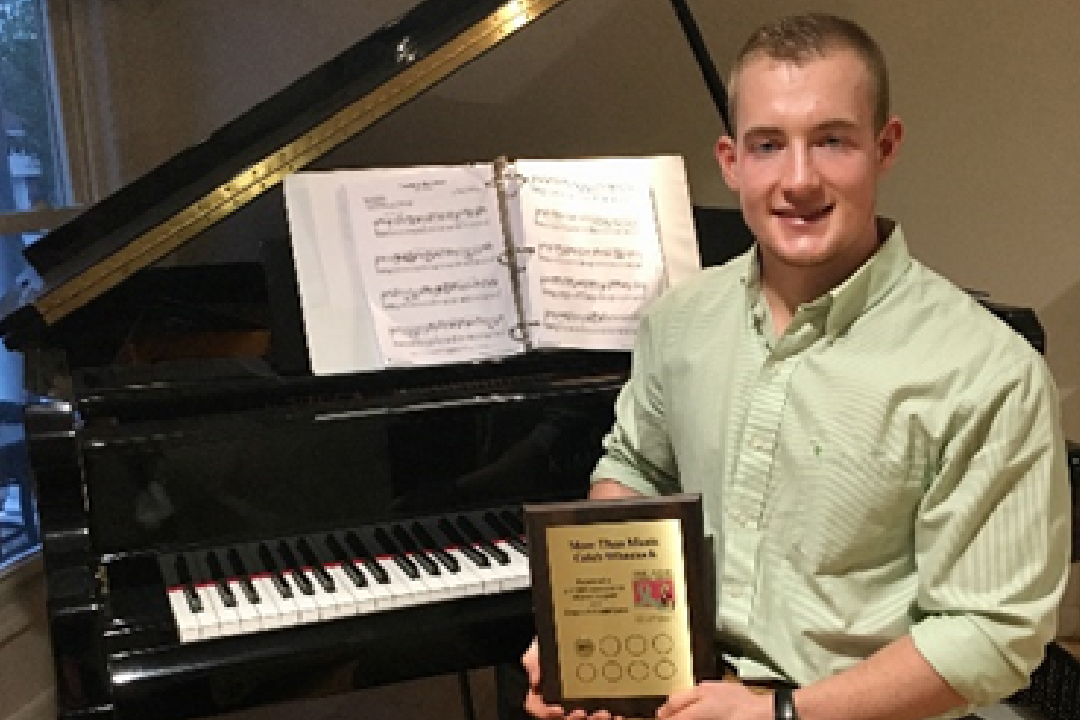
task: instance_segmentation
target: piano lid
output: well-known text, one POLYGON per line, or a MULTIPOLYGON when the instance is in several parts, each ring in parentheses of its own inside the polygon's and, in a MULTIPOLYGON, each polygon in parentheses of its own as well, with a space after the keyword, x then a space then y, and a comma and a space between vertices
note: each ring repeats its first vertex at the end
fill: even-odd
MULTIPOLYGON (((441 156, 430 151, 445 147, 451 120, 467 130, 477 125, 469 116, 449 117, 464 106, 469 112, 506 112, 488 98, 467 96, 455 105, 431 100, 469 65, 469 71, 490 78, 518 73, 519 51, 504 40, 533 32, 531 25, 550 27, 528 42, 550 55, 538 71, 549 86, 563 83, 556 55, 574 44, 574 52, 606 52, 595 45, 691 44, 696 54, 704 50, 683 0, 644 2, 629 15, 611 3, 566 2, 566 0, 427 0, 46 236, 24 251, 28 261, 45 280, 41 293, 0 320, 0 334, 9 348, 82 346, 98 343, 101 322, 143 322, 133 306, 141 305, 144 289, 184 301, 204 291, 211 296, 230 285, 255 288, 250 266, 236 276, 228 264, 241 236, 258 236, 256 242, 286 238, 280 183, 288 172, 366 164, 427 164, 492 158, 499 154, 542 157, 574 154, 646 154, 682 150, 672 139, 681 129, 655 128, 656 122, 632 117, 625 109, 645 106, 648 97, 611 101, 638 92, 633 82, 616 87, 622 67, 608 68, 609 74, 574 82, 593 81, 589 107, 552 107, 552 95, 514 86, 512 80, 485 83, 527 100, 523 113, 563 113, 554 142, 475 143, 477 133, 499 136, 486 129, 473 131, 473 144, 461 144, 459 156, 441 156), (165 282, 151 270, 164 267, 207 265, 199 254, 210 256, 209 265, 218 267, 192 282, 175 273, 165 282), (391 113, 409 128, 405 143, 382 132, 391 113), (590 123, 592 136, 567 129, 590 123), (501 55, 499 61, 473 62, 485 55, 501 55), (417 114, 426 113, 424 130, 417 130, 417 114), (357 153, 349 149, 366 141, 358 138, 374 138, 357 153), (626 143, 626 137, 649 137, 644 143, 626 143), (549 23, 536 21, 548 14, 561 16, 549 23), (606 142, 595 142, 596 136, 612 137, 606 142), (608 37, 596 38, 596 26, 608 37)), ((664 90, 678 99, 679 111, 706 117, 712 123, 715 115, 700 89, 700 69, 694 67, 690 53, 674 53, 682 64, 677 83, 664 77, 664 90)), ((529 118, 511 113, 504 119, 520 128, 529 118)), ((718 130, 709 127, 704 136, 709 147, 718 130)), ((214 311, 196 311, 213 323, 214 311)), ((706 82, 716 101, 717 82, 706 82)), ((626 68, 636 77, 642 68, 626 68)))
POLYGON ((144 267, 152 264, 280 183, 286 174, 303 168, 530 23, 564 0, 428 0, 213 134, 206 141, 183 152, 134 183, 118 191, 28 248, 25 256, 46 281, 46 290, 32 305, 49 325, 89 302, 144 267))

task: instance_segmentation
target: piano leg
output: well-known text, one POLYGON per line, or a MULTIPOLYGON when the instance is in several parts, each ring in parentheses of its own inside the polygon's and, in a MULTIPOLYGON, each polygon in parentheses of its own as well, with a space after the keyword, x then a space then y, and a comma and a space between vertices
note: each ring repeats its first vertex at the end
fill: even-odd
POLYGON ((525 694, 528 688, 528 680, 523 668, 517 663, 503 663, 495 666, 495 683, 498 720, 532 720, 531 716, 527 715, 524 710, 523 705, 525 694))
POLYGON ((468 671, 458 671, 459 690, 463 707, 464 716, 465 720, 476 720, 475 707, 470 684, 468 671))

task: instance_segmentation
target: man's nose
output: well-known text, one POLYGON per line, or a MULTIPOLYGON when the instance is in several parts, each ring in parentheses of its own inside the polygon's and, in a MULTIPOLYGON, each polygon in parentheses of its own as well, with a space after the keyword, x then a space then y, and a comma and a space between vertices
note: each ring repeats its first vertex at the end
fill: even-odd
POLYGON ((788 148, 781 179, 783 189, 792 192, 802 192, 817 189, 820 178, 810 148, 793 145, 788 148))

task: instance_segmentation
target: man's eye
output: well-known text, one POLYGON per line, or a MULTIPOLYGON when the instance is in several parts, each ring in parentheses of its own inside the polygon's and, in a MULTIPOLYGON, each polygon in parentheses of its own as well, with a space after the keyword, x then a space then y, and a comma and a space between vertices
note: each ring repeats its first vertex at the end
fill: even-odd
POLYGON ((778 149, 779 144, 774 141, 766 140, 762 141, 758 141, 751 144, 751 152, 755 154, 768 154, 774 152, 778 149))
POLYGON ((821 142, 822 145, 828 147, 840 147, 844 144, 843 139, 837 136, 829 136, 824 138, 821 142))

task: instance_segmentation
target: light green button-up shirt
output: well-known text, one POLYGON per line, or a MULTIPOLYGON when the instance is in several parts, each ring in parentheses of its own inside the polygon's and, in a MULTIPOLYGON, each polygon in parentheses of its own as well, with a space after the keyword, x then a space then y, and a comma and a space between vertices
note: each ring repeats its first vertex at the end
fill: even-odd
POLYGON ((774 334, 760 290, 755 251, 675 287, 650 307, 639 332, 630 379, 616 403, 616 421, 593 479, 609 478, 644 493, 701 492, 716 562, 718 634, 743 677, 781 675, 803 685, 843 670, 908 632, 921 652, 950 685, 975 705, 989 704, 1023 687, 1056 629, 1056 609, 1065 584, 1070 543, 1069 488, 1056 391, 1043 360, 1027 342, 958 288, 910 257, 898 226, 876 255, 838 288, 799 309, 782 336, 774 334))

